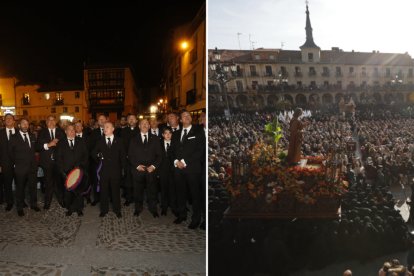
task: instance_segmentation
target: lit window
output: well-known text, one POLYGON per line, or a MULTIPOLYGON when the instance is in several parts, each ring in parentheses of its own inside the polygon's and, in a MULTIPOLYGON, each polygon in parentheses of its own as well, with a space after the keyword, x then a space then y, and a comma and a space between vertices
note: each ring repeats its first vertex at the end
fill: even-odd
POLYGON ((49 100, 50 98, 50 94, 49 93, 45 93, 44 96, 46 100, 49 100))
POLYGON ((78 99, 80 98, 80 92, 75 92, 75 98, 78 99))
POLYGON ((77 105, 75 108, 75 112, 78 113, 79 113, 79 107, 77 105))

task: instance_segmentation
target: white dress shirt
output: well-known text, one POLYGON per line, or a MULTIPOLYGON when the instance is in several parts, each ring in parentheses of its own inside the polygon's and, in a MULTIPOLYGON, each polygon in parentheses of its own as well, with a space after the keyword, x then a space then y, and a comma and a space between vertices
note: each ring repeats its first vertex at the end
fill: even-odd
POLYGON ((30 136, 28 132, 19 131, 24 142, 25 138, 24 134, 26 134, 27 139, 29 143, 30 148, 31 146, 30 136))
POLYGON ((143 133, 141 132, 142 143, 144 143, 145 137, 144 135, 148 136, 147 137, 147 142, 149 142, 149 136, 147 131, 147 133, 143 133))
POLYGON ((15 134, 15 129, 13 128, 6 128, 6 133, 9 141, 10 139, 10 131, 11 129, 12 135, 15 134))

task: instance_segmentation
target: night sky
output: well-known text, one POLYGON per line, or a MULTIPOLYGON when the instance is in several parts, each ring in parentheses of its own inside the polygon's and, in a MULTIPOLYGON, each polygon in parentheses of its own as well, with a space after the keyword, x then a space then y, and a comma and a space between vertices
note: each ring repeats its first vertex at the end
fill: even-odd
POLYGON ((15 76, 26 82, 38 82, 50 84, 60 78, 69 83, 82 84, 82 70, 84 62, 95 63, 126 63, 132 65, 139 88, 158 86, 162 77, 162 52, 167 43, 171 38, 171 30, 175 27, 191 21, 205 0, 166 0, 164 1, 145 1, 145 7, 142 1, 130 1, 123 3, 119 1, 111 1, 111 4, 105 4, 101 1, 91 4, 86 1, 81 4, 71 3, 65 6, 63 1, 54 1, 55 5, 42 5, 40 0, 28 5, 16 4, 3 4, 0 19, 0 75, 15 76))

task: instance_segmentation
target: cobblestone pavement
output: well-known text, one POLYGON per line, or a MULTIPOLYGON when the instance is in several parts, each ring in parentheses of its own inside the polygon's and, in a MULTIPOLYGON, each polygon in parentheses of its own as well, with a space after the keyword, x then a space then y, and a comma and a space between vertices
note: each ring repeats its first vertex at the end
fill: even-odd
POLYGON ((39 264, 35 263, 21 264, 13 262, 6 262, 0 261, 0 275, 8 276, 21 275, 51 275, 60 276, 66 268, 66 265, 46 264, 39 264))
POLYGON ((174 217, 170 214, 159 218, 153 218, 150 212, 145 209, 139 217, 133 217, 133 207, 123 207, 122 211, 123 217, 119 219, 111 212, 104 218, 99 218, 99 206, 93 207, 89 205, 85 208, 83 217, 78 217, 76 213, 69 217, 65 217, 65 210, 53 201, 51 209, 47 211, 35 212, 25 207, 25 217, 18 217, 15 208, 10 212, 4 212, 4 205, 0 205, 0 275, 133 275, 143 275, 147 276, 164 275, 175 275, 179 276, 190 275, 205 275, 206 266, 205 257, 206 232, 201 230, 189 230, 186 224, 177 225, 173 224, 174 217))
POLYGON ((35 212, 31 209, 25 208, 25 217, 18 217, 15 209, 9 212, 5 212, 4 208, 0 208, 0 222, 1 228, 0 243, 6 243, 17 244, 22 243, 32 245, 36 245, 58 247, 70 246, 73 242, 81 224, 81 220, 76 214, 69 217, 65 216, 65 209, 62 208, 55 202, 48 211, 35 212), (34 229, 36 230, 34 235, 34 229))
POLYGON ((201 276, 206 274, 204 273, 198 273, 171 271, 164 271, 153 268, 148 268, 144 269, 138 268, 121 268, 105 267, 97 268, 92 266, 91 273, 92 276, 99 276, 103 275, 107 276, 111 275, 122 276, 130 275, 128 276, 187 276, 201 276))
POLYGON ((122 209, 123 219, 118 219, 112 212, 103 219, 98 237, 97 246, 109 249, 115 249, 132 251, 155 252, 172 252, 204 253, 206 244, 205 231, 197 230, 191 230, 187 228, 188 224, 184 223, 179 225, 173 224, 171 218, 160 218, 154 219, 148 212, 144 212, 138 217, 133 216, 134 207, 131 207, 122 209))

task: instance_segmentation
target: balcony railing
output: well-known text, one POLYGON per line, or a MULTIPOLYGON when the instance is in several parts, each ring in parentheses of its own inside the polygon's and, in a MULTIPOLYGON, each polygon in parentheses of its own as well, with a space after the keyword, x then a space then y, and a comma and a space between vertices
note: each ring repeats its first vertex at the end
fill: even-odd
POLYGON ((324 73, 323 71, 321 75, 324 77, 329 77, 330 76, 330 72, 329 71, 325 71, 324 73))
POLYGON ((22 105, 30 105, 30 99, 29 98, 25 98, 25 97, 21 99, 22 105))
POLYGON ((294 76, 298 78, 304 77, 303 76, 302 72, 296 72, 295 71, 294 76))
POLYGON ((53 105, 64 105, 64 99, 55 99, 53 103, 53 105))
POLYGON ((315 77, 316 75, 316 71, 309 71, 308 74, 309 77, 315 77))

